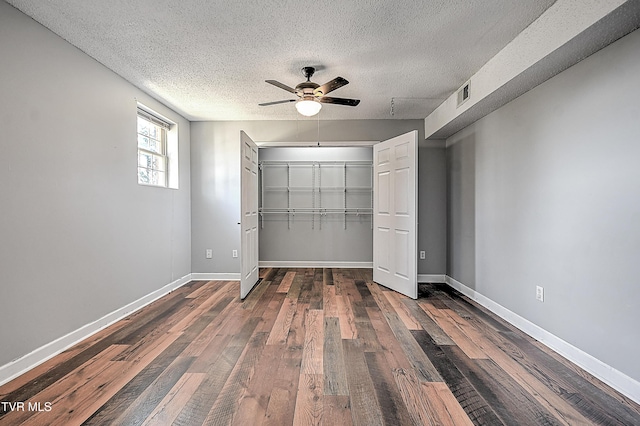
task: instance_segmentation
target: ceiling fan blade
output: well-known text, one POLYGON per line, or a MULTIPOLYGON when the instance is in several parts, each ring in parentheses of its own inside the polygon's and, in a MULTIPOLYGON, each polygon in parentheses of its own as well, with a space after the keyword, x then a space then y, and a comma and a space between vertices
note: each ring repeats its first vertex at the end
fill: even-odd
POLYGON ((279 104, 294 102, 296 102, 296 100, 292 99, 288 100, 286 100, 276 101, 264 103, 259 104, 259 106, 267 106, 279 104))
POLYGON ((283 89, 287 91, 292 93, 296 93, 294 89, 284 84, 274 80, 266 80, 264 81, 275 86, 283 89))
POLYGON ((327 94, 349 83, 347 80, 341 77, 336 77, 336 78, 315 89, 313 93, 317 96, 322 96, 327 94))
POLYGON ((352 106, 357 106, 360 102, 360 100, 356 99, 339 98, 329 97, 324 96, 319 98, 320 103, 328 103, 341 105, 352 106))

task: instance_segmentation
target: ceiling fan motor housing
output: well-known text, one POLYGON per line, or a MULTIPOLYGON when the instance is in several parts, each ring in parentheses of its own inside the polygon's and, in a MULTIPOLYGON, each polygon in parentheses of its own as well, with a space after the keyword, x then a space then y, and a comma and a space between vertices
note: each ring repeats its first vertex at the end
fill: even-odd
POLYGON ((319 96, 313 92, 320 86, 318 84, 310 81, 309 81, 298 84, 295 89, 296 93, 301 99, 305 99, 312 100, 319 96))

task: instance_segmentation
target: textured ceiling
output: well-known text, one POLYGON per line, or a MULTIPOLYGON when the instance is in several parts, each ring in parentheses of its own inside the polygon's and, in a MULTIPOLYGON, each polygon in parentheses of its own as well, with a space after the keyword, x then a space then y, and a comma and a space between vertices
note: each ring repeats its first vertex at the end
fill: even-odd
POLYGON ((179 2, 155 0, 49 0, 6 0, 16 7, 146 92, 170 106, 191 120, 270 120, 299 118, 292 103, 259 108, 258 103, 294 98, 290 93, 268 84, 263 80, 274 79, 292 87, 304 80, 300 70, 304 65, 318 68, 312 80, 321 85, 339 75, 351 82, 330 96, 362 99, 358 107, 324 105, 319 119, 423 119, 555 1, 551 0, 417 0, 395 1, 358 0, 265 0, 260 2, 243 0, 186 0, 179 2))

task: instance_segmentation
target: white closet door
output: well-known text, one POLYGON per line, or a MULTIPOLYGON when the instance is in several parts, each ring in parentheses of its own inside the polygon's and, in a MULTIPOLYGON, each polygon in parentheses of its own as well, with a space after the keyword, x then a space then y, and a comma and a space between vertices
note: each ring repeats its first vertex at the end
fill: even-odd
POLYGON ((417 131, 413 131, 374 145, 374 191, 373 280, 380 284, 412 298, 417 299, 417 155, 418 135, 417 131))
POLYGON ((241 131, 241 220, 241 276, 240 291, 242 300, 246 297, 258 280, 258 147, 245 133, 241 131))

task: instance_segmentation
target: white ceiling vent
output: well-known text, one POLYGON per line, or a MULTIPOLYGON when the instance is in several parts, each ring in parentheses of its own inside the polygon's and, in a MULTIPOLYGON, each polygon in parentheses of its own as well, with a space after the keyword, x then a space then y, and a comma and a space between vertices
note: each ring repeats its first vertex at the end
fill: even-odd
POLYGON ((457 107, 459 107, 464 103, 470 98, 470 83, 468 80, 457 92, 457 107))

